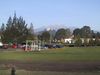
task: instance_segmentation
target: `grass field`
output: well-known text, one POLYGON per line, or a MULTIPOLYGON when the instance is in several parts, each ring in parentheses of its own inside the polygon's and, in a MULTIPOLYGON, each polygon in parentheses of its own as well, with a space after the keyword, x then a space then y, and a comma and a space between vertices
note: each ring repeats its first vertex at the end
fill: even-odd
POLYGON ((77 60, 77 61, 80 60, 86 60, 90 61, 94 60, 97 61, 95 60, 100 60, 100 47, 83 47, 79 48, 70 48, 60 49, 56 49, 52 50, 54 49, 50 50, 42 50, 39 52, 33 52, 19 51, 6 51, 0 52, 0 60, 59 60, 57 61, 66 60, 72 61, 77 60))
MULTIPOLYGON (((100 47, 82 47, 78 48, 80 47, 75 47, 71 48, 67 47, 69 48, 59 49, 55 49, 45 50, 41 50, 40 52, 24 51, 1 51, 0 54, 0 60, 21 60, 25 61, 30 60, 45 61, 54 61, 52 60, 57 61, 100 61, 100 47)), ((16 75, 100 75, 100 72, 96 73, 90 73, 92 72, 88 73, 79 73, 75 72, 75 73, 62 72, 58 72, 44 71, 35 71, 21 70, 17 70, 16 75)), ((10 75, 10 69, 6 70, 2 70, 2 68, 0 71, 0 75, 10 75)), ((0 65, 2 65, 1 63, 0 65)))

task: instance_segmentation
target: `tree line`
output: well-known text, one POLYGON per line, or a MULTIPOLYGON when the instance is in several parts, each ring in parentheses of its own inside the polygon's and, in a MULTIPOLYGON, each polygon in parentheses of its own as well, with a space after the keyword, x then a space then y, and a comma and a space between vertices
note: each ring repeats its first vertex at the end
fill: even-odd
MULTIPOLYGON (((25 20, 20 16, 18 19, 15 12, 14 14, 14 17, 13 18, 11 17, 8 18, 7 24, 2 23, 0 30, 1 42, 5 44, 5 43, 7 44, 11 43, 18 44, 25 43, 26 40, 36 40, 36 39, 46 42, 50 41, 49 42, 53 40, 54 39, 60 40, 63 39, 68 38, 72 35, 74 35, 74 39, 77 39, 75 44, 77 45, 81 45, 82 41, 80 41, 80 38, 86 38, 84 39, 89 38, 91 38, 92 41, 92 38, 96 38, 96 40, 97 42, 99 37, 100 39, 100 32, 95 33, 89 26, 83 26, 82 28, 78 28, 76 29, 72 32, 71 33, 70 29, 66 29, 62 28, 57 30, 55 35, 50 35, 50 33, 46 31, 45 31, 40 35, 34 33, 34 27, 32 23, 31 22, 30 27, 27 26, 29 25, 27 25, 25 20)), ((91 40, 90 44, 93 43, 91 40)), ((84 44, 86 43, 84 40, 84 44)), ((96 44, 95 42, 94 44, 96 44)))
POLYGON ((73 35, 75 36, 74 39, 76 39, 75 45, 78 46, 83 46, 81 45, 88 46, 100 46, 100 32, 95 33, 92 29, 91 31, 91 28, 88 26, 83 26, 83 27, 79 29, 80 28, 78 28, 73 31, 73 35), (84 38, 84 42, 82 43, 81 37, 82 38, 84 38), (87 43, 87 38, 89 41, 87 43))
POLYGON ((31 23, 29 28, 26 26, 28 26, 25 21, 21 16, 18 18, 17 19, 16 13, 15 13, 13 18, 9 17, 7 23, 7 24, 2 23, 0 30, 1 41, 3 44, 7 44, 11 43, 15 44, 19 44, 24 42, 28 39, 34 39, 34 35, 33 32, 34 34, 33 29, 33 24, 31 23))

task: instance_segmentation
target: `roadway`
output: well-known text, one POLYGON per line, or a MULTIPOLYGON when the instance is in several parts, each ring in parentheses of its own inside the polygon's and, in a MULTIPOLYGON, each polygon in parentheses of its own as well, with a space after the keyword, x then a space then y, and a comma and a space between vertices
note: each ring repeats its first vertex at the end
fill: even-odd
POLYGON ((18 48, 9 48, 7 49, 0 49, 0 51, 13 51, 22 50, 24 49, 18 48))

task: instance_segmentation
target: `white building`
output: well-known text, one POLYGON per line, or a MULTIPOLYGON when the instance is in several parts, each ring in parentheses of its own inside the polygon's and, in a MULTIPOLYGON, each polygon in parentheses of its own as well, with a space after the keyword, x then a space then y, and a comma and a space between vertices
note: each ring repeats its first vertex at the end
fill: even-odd
POLYGON ((65 38, 65 43, 72 43, 72 39, 71 38, 67 38, 66 40, 65 38))

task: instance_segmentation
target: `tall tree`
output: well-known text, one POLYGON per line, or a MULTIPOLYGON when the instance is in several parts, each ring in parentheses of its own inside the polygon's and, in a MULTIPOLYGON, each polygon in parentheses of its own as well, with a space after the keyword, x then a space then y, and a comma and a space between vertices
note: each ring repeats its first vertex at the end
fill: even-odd
POLYGON ((5 26, 3 22, 0 30, 0 36, 2 36, 5 30, 5 26))
POLYGON ((89 41, 89 45, 92 46, 96 43, 95 42, 92 37, 89 41))
POLYGON ((67 39, 68 38, 71 36, 71 33, 70 29, 66 29, 65 31, 67 39))
POLYGON ((2 25, 0 29, 0 41, 3 42, 5 40, 2 40, 5 29, 5 26, 3 22, 2 25))
POLYGON ((97 32, 96 34, 96 38, 100 38, 100 32, 97 32))
POLYGON ((100 41, 96 38, 94 42, 94 43, 96 46, 100 46, 100 41))
POLYGON ((58 29, 55 35, 55 38, 59 40, 61 40, 61 39, 66 37, 66 30, 62 28, 63 29, 58 29))
POLYGON ((80 47, 81 47, 82 43, 82 40, 80 38, 75 41, 75 46, 80 47))
POLYGON ((88 26, 83 26, 83 28, 80 28, 83 30, 84 34, 85 37, 90 38, 92 37, 92 31, 90 27, 88 26))
POLYGON ((75 38, 81 38, 85 35, 83 35, 83 31, 80 29, 78 28, 73 31, 73 36, 74 34, 75 38))
POLYGON ((35 35, 34 32, 34 27, 32 23, 31 22, 30 27, 28 30, 29 30, 29 34, 28 35, 27 40, 34 40, 35 35))
POLYGON ((32 34, 34 34, 34 27, 32 22, 30 25, 29 32, 32 34))
POLYGON ((84 39, 84 41, 83 45, 86 47, 88 44, 87 39, 84 39))
POLYGON ((50 36, 49 32, 46 31, 42 33, 41 37, 42 41, 48 42, 50 40, 50 36))
POLYGON ((91 38, 92 36, 92 31, 90 27, 88 26, 84 26, 80 29, 78 28, 73 31, 73 35, 77 38, 77 36, 80 36, 82 38, 91 38))
POLYGON ((16 14, 15 12, 13 19, 10 17, 9 18, 6 25, 5 31, 4 31, 2 40, 6 40, 2 42, 5 43, 21 43, 27 39, 28 31, 27 24, 25 23, 25 19, 24 21, 22 17, 17 18, 16 15, 16 14))

